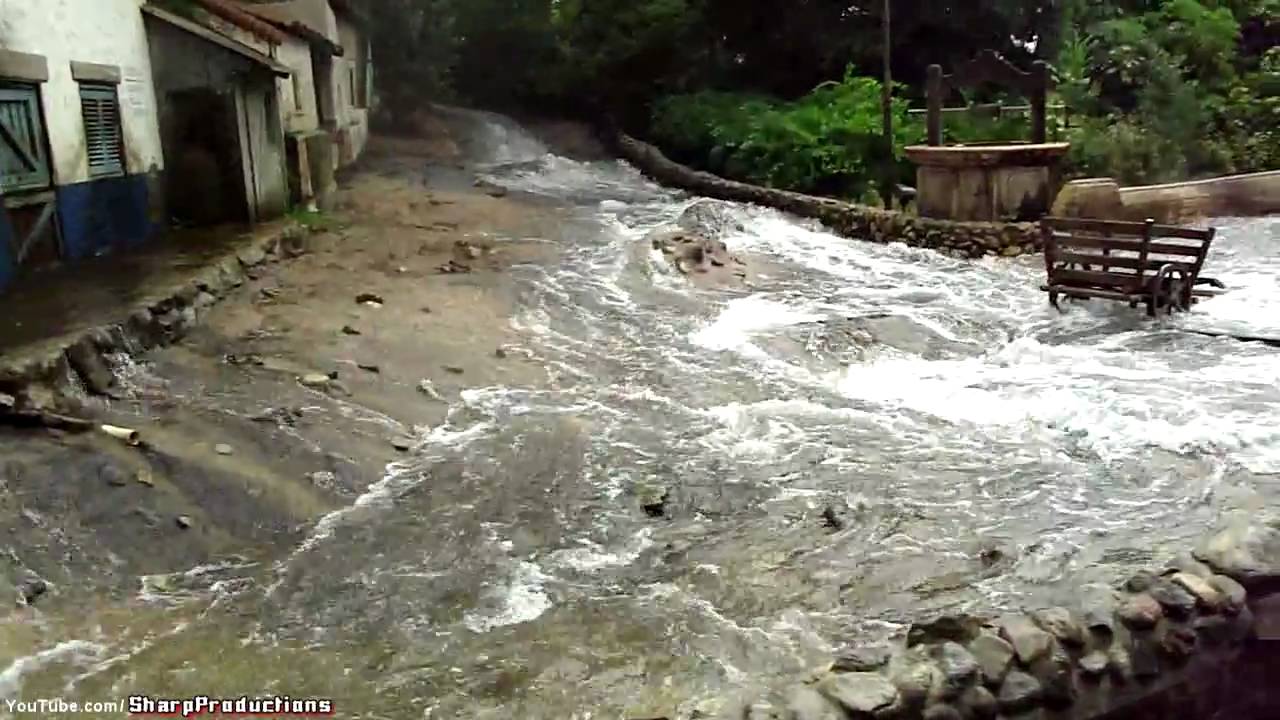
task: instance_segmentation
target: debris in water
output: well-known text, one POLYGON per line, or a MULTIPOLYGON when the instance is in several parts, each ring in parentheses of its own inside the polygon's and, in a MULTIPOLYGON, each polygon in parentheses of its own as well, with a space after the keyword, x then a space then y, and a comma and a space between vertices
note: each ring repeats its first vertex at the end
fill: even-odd
POLYGON ((38 599, 47 593, 49 588, 47 581, 37 576, 32 575, 22 582, 20 589, 21 595, 26 605, 30 606, 38 599))
POLYGON ((136 482, 148 487, 154 487, 155 483, 150 470, 148 469, 139 470, 135 477, 136 482))
POLYGON ((193 525, 193 520, 188 515, 181 515, 176 518, 176 523, 180 529, 190 529, 193 525))
POLYGON ((361 363, 357 363, 357 367, 362 370, 375 374, 380 374, 380 366, 375 364, 361 363))
POLYGON ((446 365, 442 368, 451 374, 461 375, 465 373, 465 368, 457 366, 446 365))
POLYGON ((430 380, 424 379, 419 382, 417 387, 419 392, 434 400, 443 401, 442 397, 434 387, 433 383, 430 380))
POLYGON ((367 292, 365 293, 361 293, 356 296, 356 304, 372 304, 380 306, 385 304, 384 299, 379 295, 367 292))
POLYGON ((350 325, 344 325, 342 329, 342 333, 346 335, 353 336, 358 336, 362 334, 360 330, 357 329, 350 325))
POLYGON ((217 444, 214 449, 218 455, 229 456, 233 454, 235 450, 228 444, 217 444))
POLYGON ((322 389, 328 387, 332 380, 329 375, 318 373, 312 373, 302 376, 299 381, 303 386, 315 389, 322 389))
POLYGON ((127 428, 109 425, 103 425, 99 428, 109 436, 122 441, 131 446, 135 447, 141 444, 140 434, 135 430, 127 428))
POLYGON ((398 451, 403 452, 407 452, 411 450, 413 446, 413 442, 408 438, 398 437, 391 440, 392 447, 398 451))
POLYGON ((844 530, 846 526, 845 522, 833 505, 827 505, 822 512, 824 524, 827 528, 838 532, 844 530))
POLYGON ((498 347, 494 354, 496 358, 501 359, 506 359, 508 356, 508 352, 502 347, 498 347))
POLYGON ((465 273, 471 273, 471 267, 457 262, 458 261, 450 260, 449 262, 439 266, 438 271, 444 274, 465 273))
POLYGON ((670 497, 670 492, 668 488, 660 486, 651 486, 647 485, 639 488, 637 494, 639 496, 642 510, 650 518, 661 518, 666 516, 666 506, 670 497))

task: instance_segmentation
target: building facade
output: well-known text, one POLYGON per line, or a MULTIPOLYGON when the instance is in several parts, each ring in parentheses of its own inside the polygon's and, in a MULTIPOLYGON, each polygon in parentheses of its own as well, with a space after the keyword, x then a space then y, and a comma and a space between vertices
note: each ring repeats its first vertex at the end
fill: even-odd
POLYGON ((141 0, 0 0, 0 205, 0 286, 13 277, 19 266, 85 258, 147 239, 162 217, 155 192, 164 167, 146 31, 140 9, 141 0))
POLYGON ((282 3, 233 0, 0 0, 0 291, 23 269, 87 258, 140 243, 168 226, 250 223, 280 215, 292 203, 309 204, 332 189, 334 171, 359 157, 368 136, 368 109, 372 97, 370 53, 362 21, 343 0, 288 0, 282 3))

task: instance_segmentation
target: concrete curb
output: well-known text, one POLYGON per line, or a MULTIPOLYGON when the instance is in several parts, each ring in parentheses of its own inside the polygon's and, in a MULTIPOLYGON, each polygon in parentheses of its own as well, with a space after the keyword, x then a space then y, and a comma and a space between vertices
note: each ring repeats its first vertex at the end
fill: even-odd
POLYGON ((129 308, 122 308, 118 320, 14 350, 0 358, 0 392, 12 396, 19 410, 47 410, 71 405, 87 391, 103 392, 103 372, 110 373, 109 355, 120 353, 134 355, 176 342, 198 323, 203 314, 247 280, 249 269, 283 258, 286 246, 302 238, 308 231, 294 223, 286 223, 255 235, 193 272, 190 278, 175 289, 168 289, 129 308))

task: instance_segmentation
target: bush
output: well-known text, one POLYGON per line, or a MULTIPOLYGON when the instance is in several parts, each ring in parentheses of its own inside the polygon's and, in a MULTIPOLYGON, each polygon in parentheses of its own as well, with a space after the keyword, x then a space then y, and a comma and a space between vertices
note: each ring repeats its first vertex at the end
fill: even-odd
POLYGON ((655 104, 651 128, 656 140, 680 159, 748 182, 800 191, 858 198, 880 180, 887 161, 898 180, 911 177, 912 169, 905 161, 901 148, 921 136, 920 122, 908 118, 906 100, 894 100, 895 156, 887 159, 882 137, 881 84, 873 79, 847 75, 842 81, 825 83, 795 102, 782 102, 752 95, 706 92, 668 97, 655 104))

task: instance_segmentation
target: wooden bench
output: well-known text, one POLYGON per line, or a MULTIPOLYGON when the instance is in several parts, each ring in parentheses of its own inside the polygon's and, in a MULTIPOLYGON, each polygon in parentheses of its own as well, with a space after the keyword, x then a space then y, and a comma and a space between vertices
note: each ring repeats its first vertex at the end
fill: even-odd
POLYGON ((1224 287, 1219 281, 1199 276, 1216 230, 1157 225, 1154 221, 1132 222, 1050 217, 1041 221, 1047 282, 1041 289, 1049 293, 1049 302, 1060 311, 1059 297, 1108 299, 1128 302, 1132 308, 1143 302, 1149 315, 1155 316, 1160 308, 1172 313, 1174 309, 1187 310, 1198 298, 1219 294, 1202 286, 1224 287))

